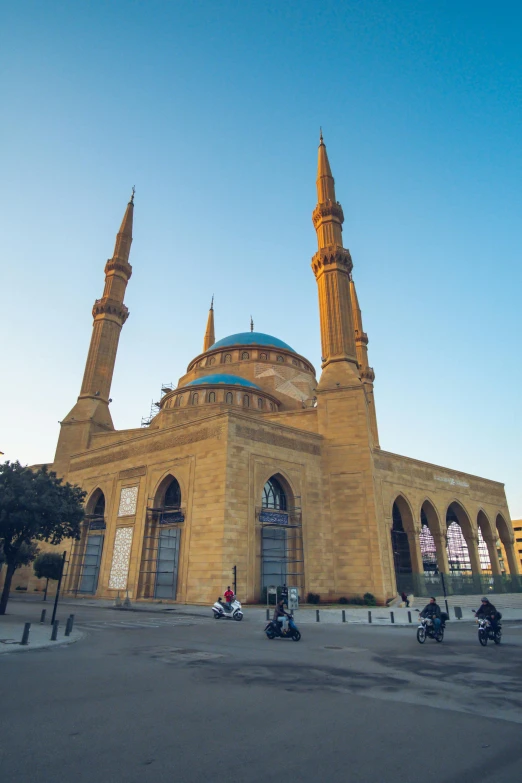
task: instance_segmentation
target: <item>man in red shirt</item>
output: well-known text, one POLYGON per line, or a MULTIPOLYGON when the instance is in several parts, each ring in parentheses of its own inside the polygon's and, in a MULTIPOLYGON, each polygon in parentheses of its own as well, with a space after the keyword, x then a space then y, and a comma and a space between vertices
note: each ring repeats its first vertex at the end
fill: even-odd
POLYGON ((228 603, 230 609, 232 602, 234 598, 234 592, 232 591, 230 586, 228 586, 227 589, 224 594, 225 601, 228 603))

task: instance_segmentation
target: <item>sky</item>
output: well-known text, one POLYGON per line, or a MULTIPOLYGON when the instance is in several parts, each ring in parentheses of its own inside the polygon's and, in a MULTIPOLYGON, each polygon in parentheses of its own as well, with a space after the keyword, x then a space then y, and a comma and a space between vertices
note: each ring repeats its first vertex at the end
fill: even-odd
POLYGON ((131 314, 122 331, 111 395, 116 428, 138 427, 164 383, 177 382, 190 360, 201 352, 209 304, 215 295, 216 338, 248 329, 251 313, 257 330, 278 336, 319 367, 321 357, 316 284, 309 264, 317 243, 310 215, 314 207, 318 135, 322 126, 345 222, 344 243, 350 250, 372 367, 382 449, 504 482, 512 518, 522 518, 521 332, 522 8, 517 2, 395 0, 391 2, 187 0, 78 0, 74 2, 0 2, 1 187, 0 192, 0 314, 2 329, 0 448, 6 458, 32 464, 53 460, 59 426, 79 393, 92 327, 91 304, 103 293, 104 271, 132 186, 136 185, 132 274, 125 298, 131 314))

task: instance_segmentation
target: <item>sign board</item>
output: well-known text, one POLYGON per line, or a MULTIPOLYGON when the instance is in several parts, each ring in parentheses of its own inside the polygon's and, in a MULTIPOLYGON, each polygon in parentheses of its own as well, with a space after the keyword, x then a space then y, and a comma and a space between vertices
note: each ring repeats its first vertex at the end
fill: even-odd
POLYGON ((298 587, 288 587, 288 606, 289 610, 297 610, 299 601, 298 596, 298 587))
POLYGON ((175 510, 177 511, 162 512, 159 520, 160 524, 169 524, 180 523, 184 522, 185 517, 183 511, 179 510, 175 510))
POLYGON ((275 524, 282 525, 288 525, 288 514, 283 512, 277 511, 271 511, 263 508, 259 515, 259 521, 265 523, 275 524))

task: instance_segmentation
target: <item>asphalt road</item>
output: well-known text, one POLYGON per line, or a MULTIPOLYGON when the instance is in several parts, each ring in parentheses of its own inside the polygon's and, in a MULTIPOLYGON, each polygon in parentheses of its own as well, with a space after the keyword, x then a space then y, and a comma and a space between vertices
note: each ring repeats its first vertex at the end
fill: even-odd
MULTIPOLYGON (((273 781, 376 783, 472 783, 512 783, 520 777, 522 754, 522 624, 505 624, 503 645, 480 648, 473 625, 448 624, 445 642, 418 645, 413 628, 348 625, 304 625, 301 643, 265 639, 259 619, 239 623, 189 615, 182 610, 168 613, 124 613, 96 607, 69 608, 86 637, 72 646, 0 656, 0 781, 131 783, 194 781, 265 783, 273 781)), ((41 607, 17 602, 16 610, 35 617, 41 607)))

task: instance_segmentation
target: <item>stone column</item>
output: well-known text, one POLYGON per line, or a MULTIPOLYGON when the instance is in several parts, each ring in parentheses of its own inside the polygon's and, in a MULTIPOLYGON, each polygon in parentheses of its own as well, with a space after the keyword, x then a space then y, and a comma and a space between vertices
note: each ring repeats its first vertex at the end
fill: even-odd
POLYGON ((510 576, 515 577, 519 574, 519 570, 517 556, 514 539, 510 539, 509 541, 502 541, 506 554, 508 562, 509 572, 510 576))

